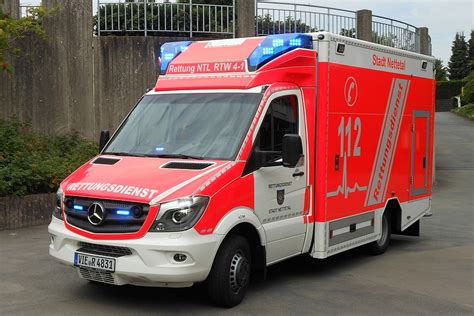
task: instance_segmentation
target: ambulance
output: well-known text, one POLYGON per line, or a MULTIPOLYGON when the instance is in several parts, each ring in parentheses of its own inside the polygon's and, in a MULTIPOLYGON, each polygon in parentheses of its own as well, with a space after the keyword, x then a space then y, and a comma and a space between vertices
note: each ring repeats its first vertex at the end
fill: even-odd
POLYGON ((303 253, 320 260, 359 246, 376 255, 386 252, 392 234, 419 236, 421 218, 430 211, 432 189, 435 83, 432 57, 324 32, 273 35, 262 37, 165 43, 160 49, 160 75, 154 88, 143 96, 111 137, 106 130, 101 133, 100 154, 79 168, 62 182, 57 194, 57 203, 48 229, 51 236, 49 253, 64 264, 74 267, 82 279, 110 284, 167 287, 188 287, 200 282, 206 285, 211 301, 221 306, 233 307, 242 301, 252 277, 265 276, 266 267, 303 253))

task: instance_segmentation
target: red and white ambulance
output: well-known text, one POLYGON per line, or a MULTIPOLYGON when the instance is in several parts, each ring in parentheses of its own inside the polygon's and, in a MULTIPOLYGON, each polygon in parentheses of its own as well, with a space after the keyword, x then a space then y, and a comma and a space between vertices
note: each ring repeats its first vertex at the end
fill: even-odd
POLYGON ((161 74, 154 88, 140 100, 110 139, 107 132, 101 133, 101 153, 65 179, 57 193, 57 204, 49 229, 51 235, 50 254, 64 263, 75 267, 81 277, 89 280, 119 285, 128 284, 145 286, 184 287, 206 281, 211 299, 219 305, 234 306, 242 300, 254 272, 264 272, 268 265, 302 254, 322 259, 346 250, 364 245, 374 254, 382 254, 389 244, 391 234, 419 235, 420 218, 429 211, 432 192, 433 137, 435 87, 433 61, 431 57, 323 32, 305 34, 287 34, 253 38, 167 43, 161 47, 161 74))

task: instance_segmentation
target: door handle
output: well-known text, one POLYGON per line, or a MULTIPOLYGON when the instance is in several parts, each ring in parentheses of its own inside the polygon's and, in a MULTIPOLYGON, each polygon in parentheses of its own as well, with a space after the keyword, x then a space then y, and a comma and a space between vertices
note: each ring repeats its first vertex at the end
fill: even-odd
POLYGON ((292 177, 293 176, 294 177, 303 176, 304 174, 304 172, 302 171, 298 172, 293 173, 292 177))

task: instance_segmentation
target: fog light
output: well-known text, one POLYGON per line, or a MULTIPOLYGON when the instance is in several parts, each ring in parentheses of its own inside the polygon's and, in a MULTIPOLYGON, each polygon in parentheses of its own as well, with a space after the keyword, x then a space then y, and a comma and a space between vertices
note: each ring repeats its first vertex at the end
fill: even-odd
POLYGON ((65 202, 66 207, 69 209, 73 208, 74 203, 72 199, 67 199, 65 202))
POLYGON ((161 223, 158 223, 156 226, 156 230, 159 231, 164 231, 166 227, 165 224, 161 223))
POLYGON ((183 254, 177 253, 179 254, 175 254, 174 257, 173 257, 176 262, 184 262, 187 258, 188 257, 184 254, 183 254))
POLYGON ((134 217, 136 218, 140 218, 142 215, 142 208, 138 206, 134 206, 134 208, 133 206, 131 210, 132 212, 134 217))

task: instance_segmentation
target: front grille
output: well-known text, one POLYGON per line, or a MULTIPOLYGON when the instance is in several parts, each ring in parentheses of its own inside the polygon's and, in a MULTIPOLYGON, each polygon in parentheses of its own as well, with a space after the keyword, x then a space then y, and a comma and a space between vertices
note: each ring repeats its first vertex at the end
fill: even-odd
POLYGON ((80 247, 77 251, 79 252, 112 257, 118 257, 127 256, 132 254, 132 252, 129 248, 125 247, 114 246, 94 244, 83 242, 78 243, 80 247))
POLYGON ((141 203, 106 200, 102 200, 87 198, 66 196, 64 200, 64 208, 67 222, 74 226, 90 232, 99 233, 128 233, 137 232, 142 226, 149 212, 149 206, 141 203), (103 221, 97 225, 93 225, 88 218, 88 208, 94 203, 98 203, 104 208, 103 221), (136 214, 132 211, 136 208, 140 208, 140 212, 136 214), (118 212, 122 212, 120 215, 118 212))
POLYGON ((113 273, 105 271, 83 268, 79 268, 79 273, 82 278, 89 280, 94 281, 111 284, 116 284, 116 282, 113 273))

